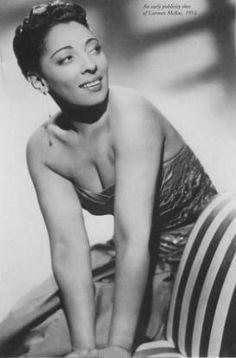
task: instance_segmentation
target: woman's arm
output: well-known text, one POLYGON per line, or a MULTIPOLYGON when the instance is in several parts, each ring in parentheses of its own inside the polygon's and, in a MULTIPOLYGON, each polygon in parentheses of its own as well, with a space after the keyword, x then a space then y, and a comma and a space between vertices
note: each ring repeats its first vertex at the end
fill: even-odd
POLYGON ((78 351, 93 349, 95 345, 94 318, 95 320, 94 298, 90 260, 89 244, 83 221, 82 212, 79 201, 71 182, 54 172, 45 165, 43 157, 45 150, 41 144, 41 139, 37 136, 32 138, 27 149, 27 159, 30 173, 37 193, 38 199, 48 232, 50 240, 52 263, 53 270, 60 289, 67 318, 70 330, 73 350, 78 351))
POLYGON ((148 104, 139 102, 131 107, 136 109, 119 123, 119 134, 116 145, 116 182, 115 217, 115 238, 117 254, 116 264, 115 297, 109 340, 109 346, 120 346, 130 350, 132 346, 138 318, 146 286, 150 260, 149 256, 149 241, 152 223, 153 208, 155 191, 163 149, 164 137, 162 127, 158 119, 158 113, 148 104))

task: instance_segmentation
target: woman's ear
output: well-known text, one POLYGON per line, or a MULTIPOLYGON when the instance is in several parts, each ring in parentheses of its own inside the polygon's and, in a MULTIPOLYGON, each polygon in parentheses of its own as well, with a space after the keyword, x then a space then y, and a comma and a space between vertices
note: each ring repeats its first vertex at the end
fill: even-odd
POLYGON ((32 72, 28 72, 27 75, 27 79, 31 84, 34 88, 38 90, 45 95, 47 95, 48 91, 49 91, 48 86, 45 80, 36 73, 32 72))

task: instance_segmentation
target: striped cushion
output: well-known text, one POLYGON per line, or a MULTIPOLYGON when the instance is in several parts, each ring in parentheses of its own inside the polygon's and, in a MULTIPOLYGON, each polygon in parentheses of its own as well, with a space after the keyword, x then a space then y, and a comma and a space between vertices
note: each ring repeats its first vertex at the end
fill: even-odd
POLYGON ((236 208, 236 194, 224 193, 218 195, 204 211, 197 222, 191 234, 182 257, 173 292, 167 328, 167 339, 185 356, 222 356, 234 342, 234 334, 236 342, 236 319, 234 319, 236 311, 236 208))
POLYGON ((227 355, 231 346, 236 345, 236 194, 228 193, 223 193, 217 195, 207 207, 199 218, 190 236, 182 257, 176 278, 171 302, 167 328, 167 341, 154 342, 141 345, 138 349, 135 357, 179 357, 183 356, 194 357, 217 357, 227 355))
POLYGON ((167 341, 155 341, 157 342, 152 342, 143 344, 139 346, 135 353, 134 358, 138 358, 142 357, 142 358, 146 357, 165 358, 176 358, 183 357, 174 346, 173 344, 167 341))

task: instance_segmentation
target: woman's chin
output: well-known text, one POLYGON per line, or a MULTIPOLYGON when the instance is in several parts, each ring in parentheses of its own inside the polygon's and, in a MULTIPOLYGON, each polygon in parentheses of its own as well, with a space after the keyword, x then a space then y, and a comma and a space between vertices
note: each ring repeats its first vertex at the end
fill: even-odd
POLYGON ((105 91, 100 91, 89 93, 88 94, 88 95, 83 98, 80 97, 78 101, 75 102, 76 105, 81 106, 95 106, 100 104, 104 102, 106 99, 108 95, 108 89, 105 91))
POLYGON ((95 106, 101 104, 107 99, 108 93, 108 89, 105 91, 95 92, 84 95, 77 96, 73 98, 72 97, 68 98, 66 97, 52 96, 56 102, 59 106, 60 107, 65 110, 71 108, 82 107, 86 107, 95 106))

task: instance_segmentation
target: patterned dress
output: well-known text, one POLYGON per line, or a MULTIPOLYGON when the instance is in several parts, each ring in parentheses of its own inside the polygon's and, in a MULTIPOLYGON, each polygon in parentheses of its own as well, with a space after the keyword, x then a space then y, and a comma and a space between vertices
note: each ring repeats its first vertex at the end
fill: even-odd
MULTIPOLYGON (((148 283, 138 324, 134 347, 146 341, 162 339, 165 334, 165 328, 173 283, 177 267, 185 245, 193 226, 202 210, 216 193, 215 189, 200 163, 188 146, 185 145, 174 157, 163 163, 159 180, 157 186, 156 195, 152 233, 150 238, 151 268, 148 283)), ((32 292, 13 310, 0 326, 0 356, 49 357, 57 357, 65 355, 71 350, 70 338, 67 324, 61 303, 59 290, 52 276, 32 292)), ((115 253, 115 247, 113 239, 104 244, 97 244, 91 248, 92 267, 94 280, 96 307, 96 336, 98 345, 103 346, 107 342, 112 310, 112 301, 114 277, 115 253)), ((97 194, 77 186, 75 188, 83 208, 95 215, 113 214, 115 191, 114 185, 97 194)))

